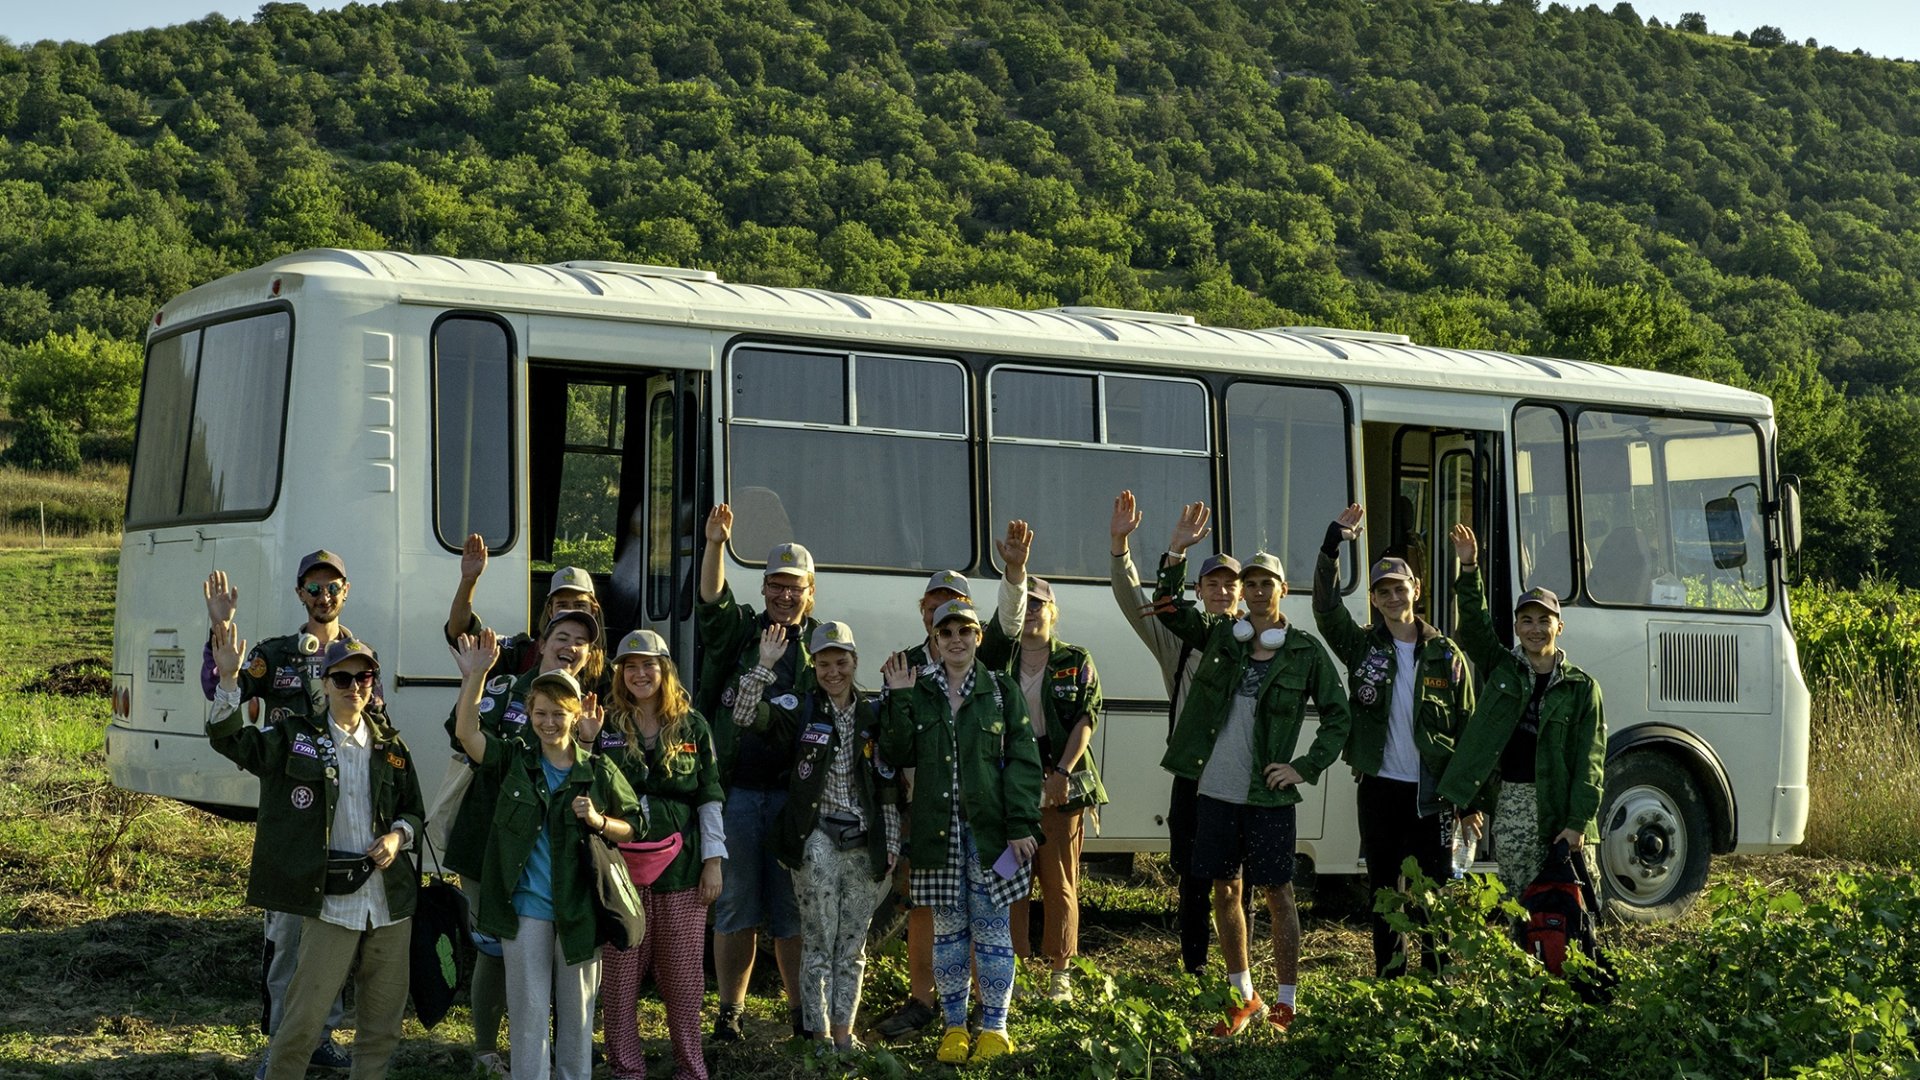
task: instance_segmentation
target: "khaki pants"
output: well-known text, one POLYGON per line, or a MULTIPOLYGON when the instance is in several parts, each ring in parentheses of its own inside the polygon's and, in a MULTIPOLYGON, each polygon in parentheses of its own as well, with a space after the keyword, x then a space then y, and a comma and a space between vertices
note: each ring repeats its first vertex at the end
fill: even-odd
POLYGON ((389 1060, 398 1044, 408 991, 411 919, 402 920, 381 929, 355 931, 307 916, 301 930, 298 961, 287 992, 284 1010, 269 1049, 268 1080, 302 1080, 329 1013, 357 959, 355 1036, 352 1048, 351 1080, 381 1080, 387 1075, 389 1060))
MULTIPOLYGON (((1034 879, 1045 905, 1042 933, 1041 955, 1058 965, 1077 954, 1079 913, 1078 898, 1082 850, 1084 842, 1084 813, 1064 812, 1054 808, 1043 808, 1041 812, 1044 841, 1034 855, 1034 879)), ((1013 942, 1017 954, 1024 958, 1030 954, 1030 901, 1018 901, 1011 906, 1010 914, 1013 942)))

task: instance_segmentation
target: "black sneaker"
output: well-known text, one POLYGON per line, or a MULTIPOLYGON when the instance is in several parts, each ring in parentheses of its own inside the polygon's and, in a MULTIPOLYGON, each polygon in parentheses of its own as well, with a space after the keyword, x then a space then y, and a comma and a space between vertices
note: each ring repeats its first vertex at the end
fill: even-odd
POLYGON ((717 1012, 712 1035, 712 1039, 717 1042, 739 1042, 745 1038, 741 1023, 743 1008, 742 1004, 731 1004, 721 1003, 717 1012))
POLYGON ((345 1071, 352 1068, 352 1058, 338 1046, 329 1033, 316 1048, 310 1058, 309 1067, 337 1071, 345 1071))
POLYGON ((901 1040, 917 1034, 938 1020, 940 1015, 935 1008, 914 998, 909 998, 907 1002, 873 1027, 874 1032, 882 1038, 891 1041, 901 1040))
POLYGON ((810 1040, 814 1039, 814 1033, 806 1028, 803 1008, 794 1005, 790 1010, 790 1022, 793 1039, 810 1040))

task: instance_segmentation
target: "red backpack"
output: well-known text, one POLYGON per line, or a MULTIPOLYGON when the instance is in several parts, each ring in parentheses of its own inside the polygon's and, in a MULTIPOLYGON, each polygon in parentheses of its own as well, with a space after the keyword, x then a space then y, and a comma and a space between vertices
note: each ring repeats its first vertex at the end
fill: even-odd
POLYGON ((1526 914, 1515 926, 1516 939, 1521 949, 1537 959, 1555 976, 1565 977, 1565 961, 1570 949, 1579 949, 1600 968, 1598 978, 1577 980, 1576 986, 1582 997, 1591 1001, 1605 1001, 1617 978, 1600 950, 1595 931, 1598 903, 1582 862, 1573 858, 1566 841, 1555 841, 1538 876, 1523 890, 1519 901, 1526 914))

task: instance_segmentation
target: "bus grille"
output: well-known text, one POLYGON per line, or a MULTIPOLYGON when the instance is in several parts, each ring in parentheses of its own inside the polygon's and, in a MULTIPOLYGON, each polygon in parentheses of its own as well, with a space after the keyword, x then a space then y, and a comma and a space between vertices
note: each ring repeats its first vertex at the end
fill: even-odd
POLYGON ((1739 654, 1736 635, 1689 631, 1667 631, 1659 634, 1659 696, 1665 702, 1737 704, 1739 700, 1739 654))

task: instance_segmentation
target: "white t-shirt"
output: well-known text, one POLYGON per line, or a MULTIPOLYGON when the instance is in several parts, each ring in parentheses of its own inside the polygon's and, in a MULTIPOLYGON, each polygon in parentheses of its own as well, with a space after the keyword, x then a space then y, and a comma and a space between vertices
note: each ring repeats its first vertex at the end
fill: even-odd
POLYGON ((1418 676, 1417 663, 1418 643, 1394 639, 1395 667, 1387 736, 1379 775, 1384 779, 1417 783, 1420 775, 1420 760, 1414 739, 1414 711, 1418 676))

